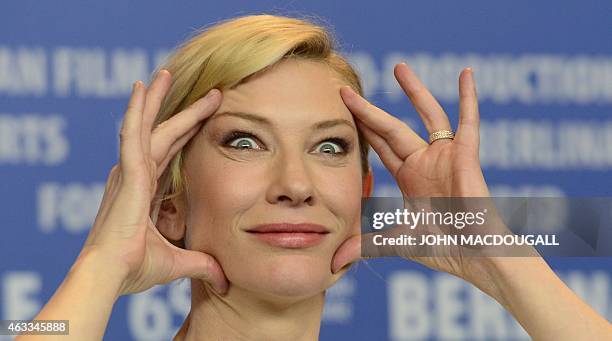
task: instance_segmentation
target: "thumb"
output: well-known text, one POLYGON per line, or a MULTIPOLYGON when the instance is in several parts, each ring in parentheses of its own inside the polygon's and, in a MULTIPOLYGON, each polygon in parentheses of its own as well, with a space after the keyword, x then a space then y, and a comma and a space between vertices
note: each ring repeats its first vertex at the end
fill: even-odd
POLYGON ((201 279, 211 284, 215 291, 222 295, 226 293, 229 287, 229 283, 220 265, 213 256, 199 251, 180 249, 182 248, 175 248, 175 264, 174 279, 186 277, 201 279))
POLYGON ((336 251, 332 260, 332 273, 336 273, 344 267, 349 264, 361 258, 361 235, 356 235, 351 237, 344 241, 336 251))

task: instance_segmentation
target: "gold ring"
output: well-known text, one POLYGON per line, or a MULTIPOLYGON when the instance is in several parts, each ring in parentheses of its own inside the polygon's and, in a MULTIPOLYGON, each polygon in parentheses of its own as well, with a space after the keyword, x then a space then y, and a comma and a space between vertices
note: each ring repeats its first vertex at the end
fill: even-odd
POLYGON ((454 139, 454 134, 452 131, 448 130, 440 130, 434 132, 429 135, 429 142, 430 144, 439 139, 454 139))

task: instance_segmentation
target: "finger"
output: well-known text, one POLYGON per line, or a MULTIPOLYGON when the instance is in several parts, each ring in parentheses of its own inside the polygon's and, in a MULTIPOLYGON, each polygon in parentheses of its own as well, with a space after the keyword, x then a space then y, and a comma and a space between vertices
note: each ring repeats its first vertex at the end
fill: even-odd
POLYGON ((110 170, 103 195, 97 215, 94 222, 99 222, 103 221, 106 214, 112 203, 114 197, 115 197, 119 183, 120 167, 119 165, 114 165, 110 170))
POLYGON ((201 279, 211 284, 214 289, 220 294, 223 295, 227 292, 229 285, 228 281, 220 265, 211 255, 198 251, 175 248, 174 261, 176 265, 176 269, 171 280, 187 277, 201 279))
POLYGON ((400 63, 395 66, 394 70, 394 74, 401 87, 409 98, 425 125, 428 132, 431 133, 440 130, 450 130, 451 128, 448 117, 439 103, 411 69, 404 63, 400 63))
POLYGON ((170 147, 169 151, 163 160, 159 164, 157 173, 158 179, 163 173, 169 163, 179 150, 185 146, 193 136, 197 134, 200 130, 202 126, 202 121, 198 124, 173 143, 170 147))
POLYGON ((157 74, 149 89, 146 98, 143 116, 142 141, 144 155, 149 155, 150 151, 150 139, 151 133, 155 119, 160 109, 162 102, 170 87, 171 83, 171 76, 168 70, 162 69, 157 74))
POLYGON ((340 91, 343 100, 349 109, 358 119, 372 130, 385 139, 387 143, 393 151, 400 159, 404 160, 415 151, 427 145, 415 132, 402 121, 370 103, 358 94, 349 86, 343 86, 340 91))
POLYGON ((347 265, 356 261, 361 258, 361 235, 356 235, 349 238, 342 243, 335 253, 332 262, 332 266, 331 271, 335 274, 347 265))
POLYGON ((469 146, 472 151, 478 154, 480 137, 479 139, 479 113, 475 82, 473 76, 473 69, 469 68, 463 70, 459 78, 459 96, 460 100, 459 109, 460 114, 458 127, 455 139, 458 142, 469 146))
POLYGON ((94 223, 88 235, 84 244, 86 246, 91 244, 98 233, 99 227, 106 218, 108 212, 112 204, 114 196, 116 195, 119 179, 120 170, 119 165, 114 165, 111 169, 108 176, 104 191, 103 196, 100 203, 100 207, 94 220, 94 223))
POLYGON ((212 88, 206 96, 198 100, 186 109, 172 117, 156 128, 153 132, 151 139, 151 158, 159 165, 165 159, 169 152, 172 145, 182 136, 203 120, 213 114, 217 109, 221 101, 221 91, 212 88))
POLYGON ((142 112, 144 105, 146 90, 143 83, 138 80, 134 85, 131 97, 129 101, 120 132, 120 159, 121 171, 126 175, 136 176, 140 168, 144 163, 144 159, 142 153, 141 136, 142 112))
POLYGON ((403 162, 393 151, 386 141, 363 123, 362 124, 358 118, 355 122, 370 145, 378 155, 385 166, 395 178, 403 162))

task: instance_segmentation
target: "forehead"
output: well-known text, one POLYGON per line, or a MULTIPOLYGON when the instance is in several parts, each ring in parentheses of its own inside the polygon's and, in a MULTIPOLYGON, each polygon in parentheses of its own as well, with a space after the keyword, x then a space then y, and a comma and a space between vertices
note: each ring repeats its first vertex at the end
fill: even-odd
POLYGON ((342 118, 353 122, 352 115, 342 100, 339 91, 340 87, 347 84, 334 70, 322 63, 315 61, 292 59, 288 59, 274 65, 269 69, 252 77, 247 81, 234 88, 223 91, 223 100, 216 113, 228 112, 242 112, 262 114, 275 124, 290 123, 305 126, 317 121, 342 118))

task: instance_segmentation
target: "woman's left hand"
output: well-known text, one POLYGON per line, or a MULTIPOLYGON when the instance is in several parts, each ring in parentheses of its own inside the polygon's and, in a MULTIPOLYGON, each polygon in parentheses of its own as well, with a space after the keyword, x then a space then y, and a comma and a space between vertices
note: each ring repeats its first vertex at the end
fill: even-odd
MULTIPOLYGON (((459 123, 454 139, 439 139, 430 144, 425 141, 402 121, 370 103, 352 90, 349 86, 342 87, 340 93, 345 103, 354 116, 356 123, 385 166, 396 180, 405 198, 454 197, 489 197, 489 192, 483 176, 479 160, 479 111, 472 69, 468 68, 462 71, 459 78, 459 123)), ((402 63, 395 66, 394 71, 395 77, 421 117, 429 134, 441 130, 452 130, 448 116, 437 101, 406 64, 402 63)), ((453 274, 470 281, 482 276, 461 254, 461 249, 453 253, 459 257, 406 257, 421 263, 431 268, 453 274)), ((332 269, 334 273, 346 265, 360 258, 361 254, 360 238, 357 236, 346 241, 337 251, 332 264, 332 269)))

